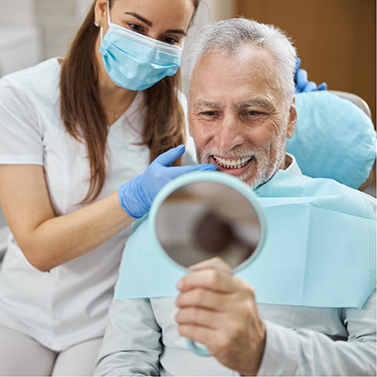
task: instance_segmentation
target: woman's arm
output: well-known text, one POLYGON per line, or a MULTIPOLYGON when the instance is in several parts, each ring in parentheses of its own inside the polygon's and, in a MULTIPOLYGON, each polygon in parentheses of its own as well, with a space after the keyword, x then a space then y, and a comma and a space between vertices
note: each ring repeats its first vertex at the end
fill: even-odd
POLYGON ((120 205, 117 191, 103 199, 73 213, 61 216, 55 216, 48 193, 43 167, 39 165, 0 165, 0 202, 7 222, 19 246, 30 263, 36 268, 42 271, 46 271, 80 256, 96 248, 111 238, 134 221, 120 205))
POLYGON ((156 195, 163 186, 179 175, 194 171, 215 170, 218 165, 210 164, 176 167, 172 167, 172 163, 182 156, 186 148, 181 145, 162 154, 155 159, 144 173, 121 186, 118 190, 105 198, 73 213, 56 217, 51 205, 43 168, 39 165, 0 165, 0 203, 9 226, 19 246, 30 263, 39 270, 46 271, 80 256, 94 249, 108 240, 134 221, 147 213, 156 195))

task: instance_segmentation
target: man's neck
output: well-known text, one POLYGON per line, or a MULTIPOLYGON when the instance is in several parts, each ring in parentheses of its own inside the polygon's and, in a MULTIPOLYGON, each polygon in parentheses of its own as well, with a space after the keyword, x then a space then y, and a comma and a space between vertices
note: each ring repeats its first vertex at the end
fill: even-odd
POLYGON ((290 156, 286 154, 285 158, 285 162, 284 169, 285 170, 291 165, 292 161, 292 160, 291 156, 290 156))

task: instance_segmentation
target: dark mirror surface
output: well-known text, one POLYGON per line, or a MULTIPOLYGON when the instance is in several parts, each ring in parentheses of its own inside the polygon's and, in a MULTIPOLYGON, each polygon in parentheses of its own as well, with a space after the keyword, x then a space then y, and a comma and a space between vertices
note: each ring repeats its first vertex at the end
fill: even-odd
POLYGON ((221 258, 226 264, 226 269, 231 270, 235 268, 252 256, 258 244, 260 237, 260 223, 256 211, 250 202, 239 192, 221 183, 201 181, 188 184, 168 196, 163 203, 158 211, 156 219, 156 233, 161 245, 167 254, 176 262, 182 266, 188 268, 196 264, 215 257, 221 258))

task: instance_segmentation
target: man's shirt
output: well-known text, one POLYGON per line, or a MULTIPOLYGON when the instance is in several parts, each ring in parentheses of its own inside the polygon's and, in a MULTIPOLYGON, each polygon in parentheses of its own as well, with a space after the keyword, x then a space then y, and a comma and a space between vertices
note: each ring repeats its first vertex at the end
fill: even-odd
MULTIPOLYGON (((374 290, 362 309, 348 308, 316 308, 312 307, 258 304, 258 308, 266 326, 266 343, 263 357, 258 375, 376 375, 376 290, 374 290)), ((96 366, 95 375, 202 375, 240 375, 220 364, 214 357, 204 357, 198 356, 189 351, 183 337, 179 335, 174 317, 178 310, 175 306, 175 298, 154 298, 133 300, 113 300, 109 314, 110 320, 96 366)), ((303 176, 293 156, 288 156, 293 160, 286 170, 298 176, 303 176)), ((368 196, 376 213, 376 200, 368 196)))

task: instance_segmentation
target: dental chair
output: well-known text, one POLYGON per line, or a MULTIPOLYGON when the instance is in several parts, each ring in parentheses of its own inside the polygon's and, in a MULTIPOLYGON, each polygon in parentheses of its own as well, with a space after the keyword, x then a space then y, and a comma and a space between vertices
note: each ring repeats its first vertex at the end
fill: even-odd
POLYGON ((319 91, 315 92, 301 93, 296 95, 296 107, 298 116, 296 128, 293 137, 287 140, 287 152, 294 155, 304 175, 315 178, 330 178, 355 189, 365 189, 373 174, 373 167, 376 157, 376 132, 370 117, 371 113, 368 104, 359 97, 350 93, 335 91, 319 91))
POLYGON ((360 97, 354 94, 342 91, 338 91, 330 90, 327 92, 337 95, 338 97, 346 99, 350 101, 364 111, 369 118, 372 118, 371 110, 370 109, 366 101, 365 101, 360 97))

